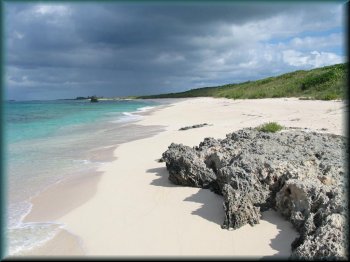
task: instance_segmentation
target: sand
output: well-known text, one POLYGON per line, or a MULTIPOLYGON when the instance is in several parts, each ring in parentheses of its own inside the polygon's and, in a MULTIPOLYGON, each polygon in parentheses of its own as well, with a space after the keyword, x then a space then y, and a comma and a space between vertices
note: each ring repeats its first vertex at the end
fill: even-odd
MULTIPOLYGON (((164 164, 156 161, 172 142, 193 146, 197 145, 206 137, 224 138, 226 134, 246 127, 254 127, 269 121, 275 121, 285 126, 306 128, 317 131, 345 135, 345 103, 340 101, 323 101, 299 100, 295 98, 281 99, 235 100, 208 98, 187 99, 173 100, 171 105, 146 115, 137 124, 144 127, 155 126, 163 126, 166 130, 150 137, 122 144, 114 151, 115 160, 103 166, 98 171, 103 173, 93 186, 76 186, 76 194, 87 194, 86 202, 78 201, 63 211, 49 211, 55 215, 49 218, 66 225, 66 229, 79 237, 85 254, 89 256, 152 257, 210 256, 264 258, 288 257, 291 252, 290 245, 297 235, 290 223, 286 221, 273 211, 264 212, 261 222, 253 227, 248 225, 233 231, 223 230, 220 226, 223 221, 222 197, 207 190, 173 185, 167 179, 168 174, 164 164), (179 132, 178 128, 207 122, 208 126, 179 132), (93 188, 94 195, 85 193, 93 188)), ((46 199, 39 195, 34 204, 36 210, 30 219, 37 220, 44 216, 48 203, 54 203, 65 196, 64 187, 49 195, 46 199)), ((50 254, 50 247, 69 244, 55 239, 40 247, 40 251, 32 250, 30 255, 50 254)), ((68 255, 63 247, 61 255, 68 255)), ((52 255, 57 255, 56 251, 52 251, 52 255)))
POLYGON ((53 185, 39 195, 32 198, 31 201, 33 207, 30 213, 24 218, 23 222, 29 222, 33 221, 38 222, 44 222, 53 221, 74 209, 89 200, 95 194, 99 179, 102 172, 96 173, 80 175, 71 179, 61 181, 53 185))

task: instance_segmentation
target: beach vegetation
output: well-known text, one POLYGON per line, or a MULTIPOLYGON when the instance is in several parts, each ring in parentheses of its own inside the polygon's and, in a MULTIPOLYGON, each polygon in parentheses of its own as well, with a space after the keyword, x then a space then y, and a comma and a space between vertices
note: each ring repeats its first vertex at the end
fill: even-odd
POLYGON ((198 97, 223 97, 231 99, 253 99, 270 98, 295 97, 322 100, 326 100, 345 99, 347 90, 347 77, 348 63, 342 63, 309 70, 300 70, 280 75, 254 81, 248 81, 241 83, 235 83, 219 86, 198 88, 183 92, 146 96, 140 96, 137 98, 175 98, 198 97))
POLYGON ((264 124, 263 124, 257 127, 257 130, 260 131, 265 132, 269 132, 274 133, 279 131, 283 129, 283 126, 282 126, 276 122, 269 122, 264 124))

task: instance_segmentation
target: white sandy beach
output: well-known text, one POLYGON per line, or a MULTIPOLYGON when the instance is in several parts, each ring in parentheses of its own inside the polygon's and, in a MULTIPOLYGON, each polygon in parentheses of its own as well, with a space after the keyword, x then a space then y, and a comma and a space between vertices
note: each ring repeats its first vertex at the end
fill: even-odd
POLYGON ((66 242, 53 239, 51 243, 29 253, 31 255, 80 255, 84 253, 89 256, 221 256, 237 257, 246 256, 260 258, 270 256, 289 256, 291 250, 290 245, 297 235, 290 224, 273 211, 264 212, 261 223, 253 227, 247 225, 237 230, 231 231, 221 229, 224 214, 222 202, 222 197, 203 189, 177 186, 168 181, 168 174, 164 164, 156 161, 172 142, 193 146, 198 145, 205 137, 224 138, 226 134, 246 127, 254 127, 266 122, 275 121, 285 126, 308 128, 316 131, 345 135, 345 103, 340 101, 318 101, 289 98, 249 100, 233 100, 209 98, 177 99, 169 106, 152 112, 136 123, 142 126, 161 125, 166 129, 154 136, 129 142, 118 146, 114 153, 115 160, 98 170, 102 174, 97 178, 81 183, 76 189, 76 196, 87 195, 85 200, 74 201, 74 188, 69 187, 69 196, 74 204, 64 212, 52 211, 48 214, 45 208, 47 203, 59 207, 65 197, 64 188, 48 193, 33 200, 34 205, 30 220, 35 221, 50 219, 65 224, 67 230, 78 237, 82 247, 74 252, 69 247, 58 249, 54 252, 49 247, 56 240, 57 245, 68 245, 74 241, 66 242), (181 127, 208 122, 209 126, 183 131, 177 131, 181 127))

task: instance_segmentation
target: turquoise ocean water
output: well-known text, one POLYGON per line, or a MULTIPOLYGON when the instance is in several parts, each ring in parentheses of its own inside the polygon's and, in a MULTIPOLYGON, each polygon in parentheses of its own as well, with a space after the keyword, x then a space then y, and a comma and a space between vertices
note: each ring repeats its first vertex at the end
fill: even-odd
POLYGON ((69 177, 79 174, 89 173, 105 163, 104 155, 107 148, 122 142, 126 132, 128 124, 142 117, 136 113, 145 111, 157 105, 154 101, 117 100, 94 103, 84 100, 58 100, 56 101, 15 101, 5 102, 5 122, 4 126, 5 162, 7 209, 7 240, 8 254, 13 255, 29 249, 46 241, 54 236, 62 226, 50 221, 43 223, 24 223, 23 219, 31 210, 30 198, 36 195, 51 185, 69 177))

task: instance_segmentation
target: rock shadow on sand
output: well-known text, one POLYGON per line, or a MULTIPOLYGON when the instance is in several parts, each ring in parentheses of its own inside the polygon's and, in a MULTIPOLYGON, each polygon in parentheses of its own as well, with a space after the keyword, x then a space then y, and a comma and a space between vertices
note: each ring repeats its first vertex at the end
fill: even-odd
POLYGON ((289 221, 285 220, 280 214, 276 214, 275 211, 270 210, 262 213, 262 219, 272 224, 276 225, 279 232, 275 238, 271 240, 270 247, 278 252, 271 256, 265 256, 260 260, 275 260, 288 259, 291 253, 291 244, 298 236, 298 234, 293 228, 289 221))
POLYGON ((166 167, 161 167, 157 168, 148 169, 147 172, 147 173, 151 173, 158 177, 152 181, 151 184, 151 185, 163 187, 179 187, 171 182, 168 178, 169 175, 167 170, 166 167))
POLYGON ((188 201, 202 204, 202 206, 196 210, 191 212, 194 215, 196 215, 201 217, 220 226, 221 226, 224 219, 223 199, 222 196, 215 194, 210 191, 206 189, 200 189, 198 192, 184 199, 184 201, 188 201))
MULTIPOLYGON (((272 249, 277 251, 277 253, 271 256, 266 256, 260 259, 262 260, 275 260, 288 259, 291 252, 291 242, 297 237, 297 233, 292 229, 292 225, 278 214, 273 211, 267 211, 262 213, 262 219, 276 226, 279 232, 275 238, 271 240, 270 245, 272 249)), ((218 225, 218 229, 222 231, 221 226, 224 220, 223 197, 214 193, 207 189, 199 189, 198 192, 187 197, 183 201, 193 202, 201 204, 201 207, 191 212, 192 215, 200 216, 202 218, 218 225)), ((173 184, 168 178, 169 174, 165 166, 146 170, 157 178, 150 183, 154 186, 165 187, 184 187, 173 184)))
MULTIPOLYGON (((209 221, 221 226, 224 219, 223 201, 222 196, 217 195, 206 189, 199 189, 198 192, 184 199, 186 201, 198 203, 202 204, 202 206, 196 210, 191 213, 198 216, 199 216, 209 221)), ((166 187, 184 187, 177 185, 173 184, 168 178, 169 174, 166 167, 161 167, 157 168, 149 169, 148 168, 147 173, 153 173, 157 178, 152 181, 151 185, 155 186, 166 187)))

